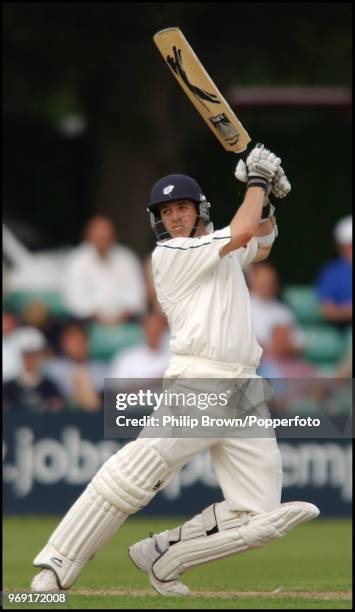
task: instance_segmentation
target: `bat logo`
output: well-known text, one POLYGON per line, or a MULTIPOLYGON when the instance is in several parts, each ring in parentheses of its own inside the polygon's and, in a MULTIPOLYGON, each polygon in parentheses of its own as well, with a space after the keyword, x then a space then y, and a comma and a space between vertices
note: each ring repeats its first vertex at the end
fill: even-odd
POLYGON ((220 101, 216 95, 198 87, 192 84, 189 80, 186 72, 183 67, 181 49, 177 49, 174 45, 173 47, 174 57, 167 55, 166 60, 168 64, 174 72, 178 75, 188 88, 191 92, 201 103, 208 111, 208 107, 203 103, 203 99, 214 104, 220 104, 220 101))
POLYGON ((163 482, 164 481, 158 480, 158 482, 154 485, 153 490, 155 491, 159 489, 163 482))
POLYGON ((225 114, 222 113, 218 115, 209 118, 211 122, 221 136, 228 144, 232 146, 236 144, 240 138, 238 133, 225 114))

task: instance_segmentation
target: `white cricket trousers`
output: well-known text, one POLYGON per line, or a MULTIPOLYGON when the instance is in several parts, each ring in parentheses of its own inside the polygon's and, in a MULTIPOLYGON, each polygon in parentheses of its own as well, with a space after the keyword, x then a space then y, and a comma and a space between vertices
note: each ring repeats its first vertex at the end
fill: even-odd
MULTIPOLYGON (((187 463, 199 452, 208 449, 217 479, 228 507, 232 511, 268 512, 278 507, 281 501, 282 479, 282 471, 281 456, 274 433, 269 430, 268 437, 202 438, 140 437, 130 444, 146 445, 156 450, 168 465, 169 472, 164 478, 159 490, 163 489, 180 470, 187 463)), ((256 374, 256 369, 218 363, 199 358, 174 355, 165 376, 167 378, 182 378, 186 379, 205 378, 213 379, 222 378, 259 378, 256 374)))
MULTIPOLYGON (((208 449, 216 475, 224 496, 225 510, 233 511, 270 512, 280 505, 282 474, 280 456, 275 437, 231 437, 209 438, 171 437, 171 429, 164 429, 160 438, 143 437, 141 433, 138 439, 127 444, 108 460, 104 464, 82 494, 67 513, 51 536, 47 544, 34 559, 34 565, 53 569, 62 588, 70 588, 86 562, 106 543, 128 516, 148 504, 157 491, 165 487, 179 470, 197 453, 208 449)), ((182 388, 187 380, 192 381, 197 378, 207 379, 201 388, 216 387, 214 379, 237 378, 258 378, 254 370, 239 366, 232 367, 201 359, 174 356, 166 374, 167 384, 175 378, 178 382, 171 382, 171 388, 182 388)), ((257 402, 252 401, 252 405, 265 403, 264 396, 256 391, 257 402)), ((241 392, 236 399, 239 408, 241 392)), ((264 407, 257 405, 260 414, 264 407)), ((216 383, 226 386, 223 380, 216 383)))

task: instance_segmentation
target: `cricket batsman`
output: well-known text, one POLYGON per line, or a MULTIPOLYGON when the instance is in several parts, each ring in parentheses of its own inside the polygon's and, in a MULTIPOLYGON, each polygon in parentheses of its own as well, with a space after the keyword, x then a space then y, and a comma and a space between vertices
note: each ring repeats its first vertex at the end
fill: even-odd
MULTIPOLYGON (((131 546, 128 553, 135 565, 146 574, 155 590, 164 596, 185 596, 190 590, 180 580, 180 576, 190 568, 259 547, 284 535, 295 526, 318 516, 319 510, 315 505, 304 502, 281 503, 282 471, 280 455, 275 436, 204 438, 161 437, 156 438, 140 436, 127 444, 106 461, 78 499, 69 510, 32 563, 41 569, 32 582, 31 589, 38 592, 57 591, 71 587, 86 563, 106 543, 129 516, 145 506, 196 453, 208 449, 225 500, 208 507, 181 526, 152 536, 131 546)), ((151 258, 157 296, 169 322, 172 356, 165 379, 254 379, 262 352, 253 332, 248 291, 243 272, 247 264, 267 259, 277 234, 275 210, 268 198, 270 193, 281 199, 292 189, 277 156, 259 143, 250 153, 245 162, 240 159, 235 172, 235 177, 247 184, 244 199, 227 227, 214 232, 209 217, 210 206, 196 180, 179 173, 162 178, 153 185, 148 209, 152 226, 159 240, 151 258)))

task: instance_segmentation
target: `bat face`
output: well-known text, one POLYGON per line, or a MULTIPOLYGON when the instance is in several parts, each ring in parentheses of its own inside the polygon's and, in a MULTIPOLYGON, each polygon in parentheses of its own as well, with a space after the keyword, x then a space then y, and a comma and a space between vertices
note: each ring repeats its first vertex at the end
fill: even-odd
POLYGON ((238 153, 244 151, 251 139, 246 131, 204 68, 179 28, 168 28, 158 32, 153 39, 168 66, 184 91, 212 131, 226 150, 238 153))

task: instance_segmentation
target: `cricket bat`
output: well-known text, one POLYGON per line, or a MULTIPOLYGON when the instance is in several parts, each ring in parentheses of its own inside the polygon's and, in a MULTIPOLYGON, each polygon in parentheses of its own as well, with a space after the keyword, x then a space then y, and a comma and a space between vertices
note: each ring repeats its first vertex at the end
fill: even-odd
POLYGON ((226 150, 239 153, 245 150, 251 139, 249 135, 202 65, 180 29, 176 27, 171 27, 160 31, 155 34, 153 39, 169 68, 184 91, 214 134, 226 150))

